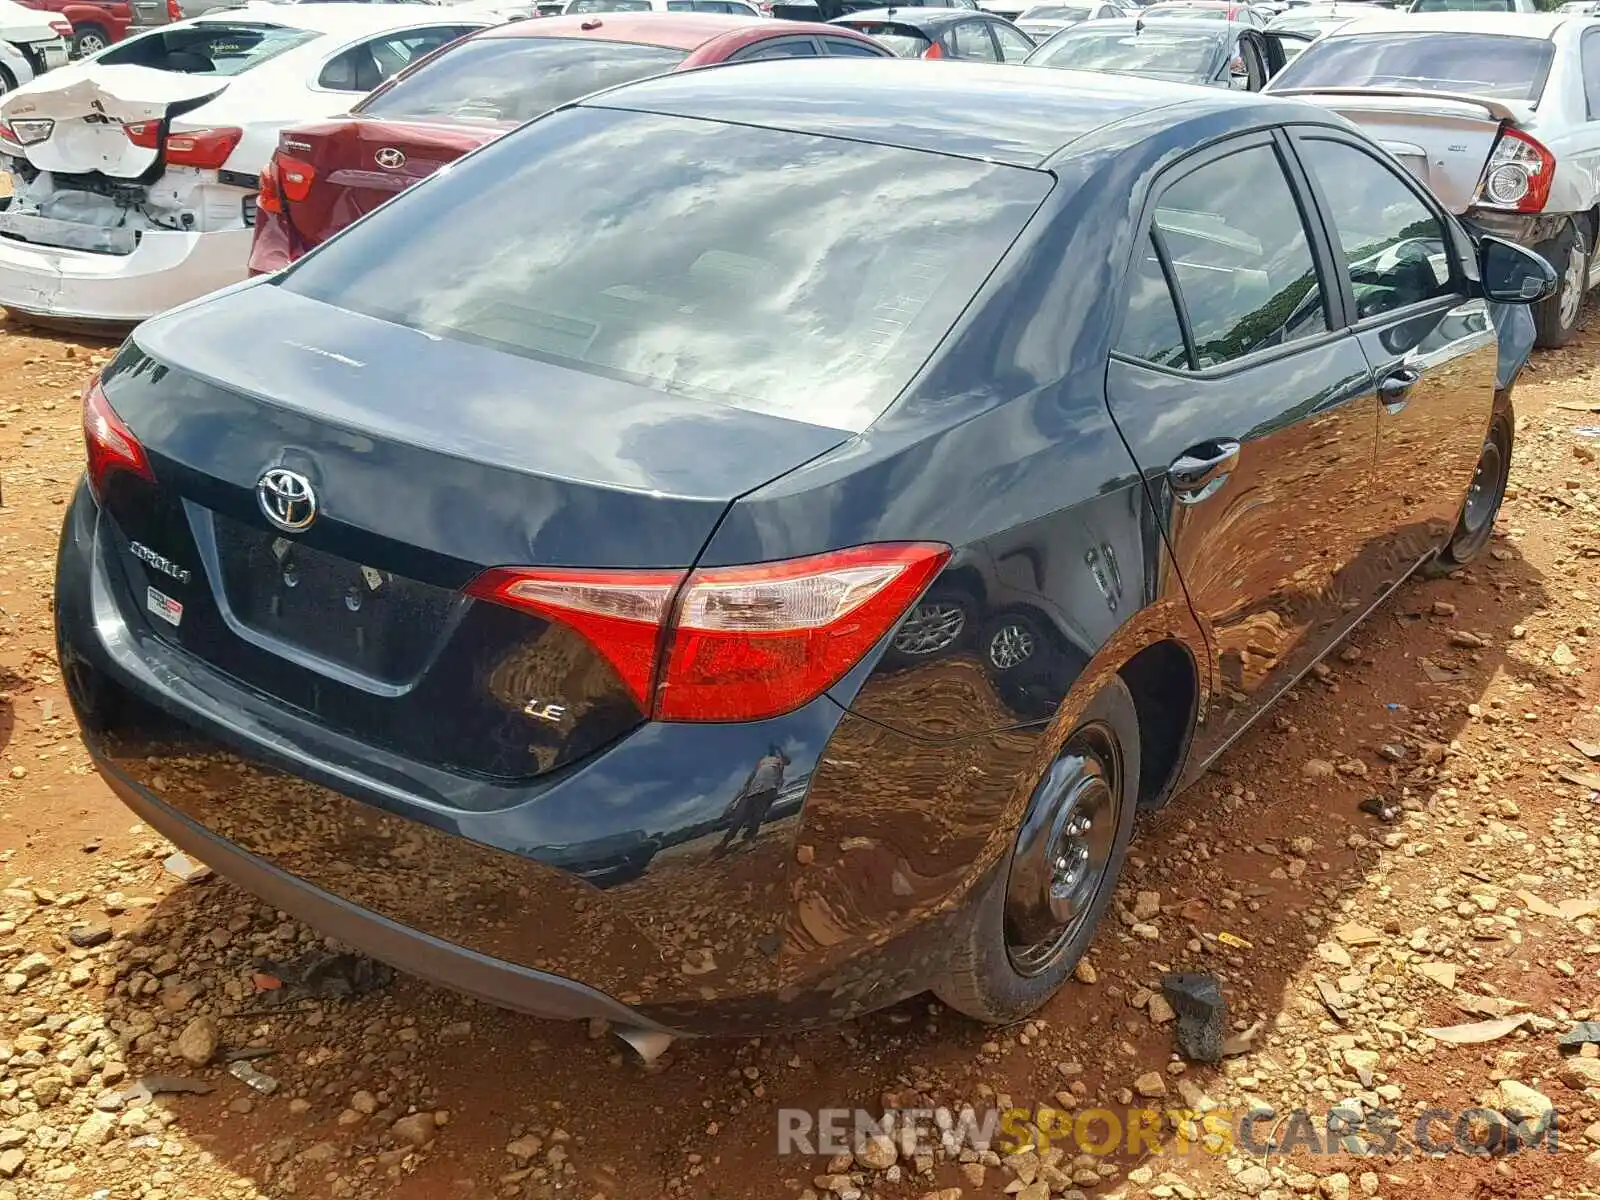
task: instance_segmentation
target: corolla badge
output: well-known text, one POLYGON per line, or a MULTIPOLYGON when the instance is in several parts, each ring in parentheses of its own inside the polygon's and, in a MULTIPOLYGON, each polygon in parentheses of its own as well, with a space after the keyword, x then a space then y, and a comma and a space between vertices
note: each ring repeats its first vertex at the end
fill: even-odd
POLYGON ((265 472, 260 478, 256 487, 257 499, 262 512, 273 525, 288 532, 301 532, 313 523, 317 514, 317 499, 311 483, 305 476, 284 468, 273 468, 265 472))
POLYGON ((379 166, 389 170, 396 170, 402 167, 406 161, 406 156, 401 150, 391 147, 386 147, 378 150, 375 154, 375 160, 379 166))

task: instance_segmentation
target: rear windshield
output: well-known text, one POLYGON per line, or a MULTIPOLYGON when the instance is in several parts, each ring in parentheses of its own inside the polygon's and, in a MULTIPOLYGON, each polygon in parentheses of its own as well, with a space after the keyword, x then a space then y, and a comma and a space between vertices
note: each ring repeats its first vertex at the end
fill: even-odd
POLYGON ((160 70, 203 75, 232 76, 241 74, 280 54, 322 36, 318 32, 266 24, 208 22, 198 25, 159 31, 126 41, 101 53, 95 61, 107 65, 137 65, 160 70))
POLYGON ((910 381, 1043 200, 1051 181, 1043 172, 881 145, 652 114, 578 107, 537 120, 402 194, 277 277, 279 287, 332 305, 423 331, 723 405, 763 411, 831 428, 859 431, 868 426, 910 381))
POLYGON ((850 21, 839 23, 872 37, 897 56, 910 58, 919 56, 931 46, 931 40, 913 27, 891 23, 850 21))
POLYGON ((650 0, 573 0, 562 10, 564 14, 579 14, 613 12, 649 12, 652 8, 650 0))
POLYGON ((394 119, 438 118, 521 123, 589 93, 672 69, 687 57, 687 51, 663 47, 554 37, 479 38, 461 43, 357 106, 357 112, 394 119))
POLYGON ((1074 7, 1046 5, 1029 8, 1020 14, 1018 21, 1045 20, 1085 20, 1090 10, 1086 7, 1074 7))
POLYGON ((1480 33, 1410 32, 1401 31, 1330 38, 1310 47, 1276 77, 1271 89, 1335 87, 1403 88, 1453 92, 1510 100, 1536 100, 1541 93, 1553 53, 1552 42, 1540 39, 1480 33))
POLYGON ((1227 35, 1224 31, 1172 30, 1149 26, 1138 32, 1125 26, 1112 30, 1099 30, 1091 23, 1070 28, 1036 50, 1026 61, 1028 65, 1081 70, 1121 72, 1177 79, 1193 79, 1207 77, 1227 35))

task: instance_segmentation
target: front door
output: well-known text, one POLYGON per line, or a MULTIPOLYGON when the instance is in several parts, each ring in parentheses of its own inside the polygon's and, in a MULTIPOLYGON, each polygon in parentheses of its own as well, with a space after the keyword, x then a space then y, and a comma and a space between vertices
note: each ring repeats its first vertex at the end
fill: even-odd
POLYGON ((1497 337, 1485 300, 1472 297, 1458 259, 1458 238, 1407 174, 1336 132, 1306 129, 1293 142, 1314 187, 1320 191, 1339 270, 1360 343, 1374 375, 1379 422, 1376 490, 1393 505, 1384 523, 1391 533, 1372 556, 1372 568, 1393 582, 1449 538, 1478 461, 1493 405, 1498 357, 1497 337))
POLYGON ((1261 133, 1205 151, 1162 179, 1131 274, 1127 310, 1108 374, 1108 395, 1114 420, 1135 457, 1194 609, 1209 630, 1220 669, 1219 700, 1198 727, 1190 762, 1201 763, 1235 734, 1361 614, 1374 596, 1370 587, 1352 589, 1351 570, 1367 544, 1380 536, 1381 513, 1372 496, 1377 421, 1368 365, 1354 336, 1342 331, 1343 300, 1322 285, 1334 275, 1327 245, 1303 219, 1304 189, 1293 186, 1287 140, 1261 133))

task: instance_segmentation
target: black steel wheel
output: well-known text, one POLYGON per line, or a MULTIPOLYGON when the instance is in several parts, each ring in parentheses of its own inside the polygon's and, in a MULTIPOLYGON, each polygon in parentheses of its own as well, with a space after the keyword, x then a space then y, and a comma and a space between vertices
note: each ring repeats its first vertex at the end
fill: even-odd
POLYGON ((947 1005, 979 1020, 998 1024, 1016 1020, 1039 1007, 1062 985, 1086 949, 1114 891, 1131 836, 1137 801, 1140 751, 1137 712, 1125 684, 1115 678, 1097 693, 1034 790, 1007 860, 978 901, 967 936, 954 953, 935 992, 947 1005))
POLYGON ((1495 519, 1504 499, 1511 463, 1514 429, 1511 411, 1508 405, 1496 411, 1480 452, 1480 457, 1451 539, 1440 552, 1433 568, 1433 574, 1446 573, 1469 563, 1481 555, 1491 538, 1495 519))

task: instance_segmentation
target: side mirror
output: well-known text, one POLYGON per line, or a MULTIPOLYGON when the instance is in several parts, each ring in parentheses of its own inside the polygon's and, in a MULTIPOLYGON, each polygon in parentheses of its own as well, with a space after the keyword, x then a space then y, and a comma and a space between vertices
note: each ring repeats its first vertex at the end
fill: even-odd
POLYGON ((1557 289, 1558 277, 1553 267, 1538 253, 1495 236, 1485 235, 1479 241, 1479 264, 1485 298, 1495 302, 1515 304, 1532 304, 1551 296, 1557 289))

